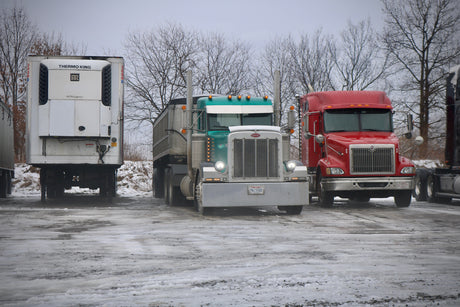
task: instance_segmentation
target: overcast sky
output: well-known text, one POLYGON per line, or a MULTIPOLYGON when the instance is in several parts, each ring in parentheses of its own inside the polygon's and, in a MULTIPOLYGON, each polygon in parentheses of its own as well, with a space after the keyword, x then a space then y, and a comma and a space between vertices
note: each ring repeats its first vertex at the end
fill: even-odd
POLYGON ((249 42, 256 48, 261 48, 271 39, 277 36, 298 35, 304 33, 312 33, 321 27, 325 33, 339 35, 349 20, 355 23, 369 17, 374 28, 379 29, 383 26, 383 18, 380 0, 234 0, 230 1, 208 0, 65 0, 0 0, 0 8, 10 8, 16 6, 24 7, 31 20, 37 25, 40 31, 50 33, 61 33, 66 42, 86 45, 88 55, 102 55, 107 52, 116 55, 124 55, 123 42, 128 32, 152 30, 157 26, 170 22, 182 24, 184 27, 205 33, 210 32, 225 33, 230 39, 242 39, 249 42))

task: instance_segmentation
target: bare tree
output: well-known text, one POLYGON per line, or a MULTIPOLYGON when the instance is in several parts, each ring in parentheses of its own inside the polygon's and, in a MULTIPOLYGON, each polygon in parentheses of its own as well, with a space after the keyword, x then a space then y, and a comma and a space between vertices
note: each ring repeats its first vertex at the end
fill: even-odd
POLYGON ((15 161, 25 161, 25 121, 26 107, 25 103, 26 83, 26 61, 28 53, 35 37, 36 29, 29 20, 23 9, 15 7, 9 10, 2 10, 0 17, 0 99, 10 106, 13 111, 14 117, 14 139, 15 161))
POLYGON ((252 66, 250 62, 250 49, 249 45, 242 42, 234 41, 230 41, 221 34, 214 33, 207 35, 203 35, 200 40, 196 77, 198 80, 199 87, 203 93, 232 94, 239 94, 251 88, 250 73, 252 66))
POLYGON ((197 42, 197 34, 192 31, 188 31, 179 25, 169 24, 154 31, 142 33, 138 32, 129 34, 125 43, 127 64, 126 75, 129 97, 126 107, 128 119, 139 123, 152 122, 171 99, 185 94, 185 75, 186 71, 196 66, 197 42))
POLYGON ((371 25, 370 20, 368 19, 355 25, 349 21, 348 26, 341 34, 341 44, 334 60, 335 66, 335 70, 338 76, 337 81, 341 86, 341 90, 363 90, 367 89, 378 81, 384 78, 389 63, 387 55, 383 54, 382 50, 378 45, 377 36, 371 25))
POLYGON ((319 30, 311 37, 307 34, 301 35, 300 43, 291 49, 291 55, 294 67, 294 73, 300 88, 302 89, 303 93, 307 93, 312 90, 317 91, 329 90, 334 89, 332 78, 332 72, 334 65, 334 60, 336 51, 336 47, 332 36, 322 34, 322 30, 319 30))
POLYGON ((386 48, 398 65, 399 69, 404 73, 399 80, 399 89, 409 98, 403 99, 404 108, 417 114, 419 119, 417 123, 421 136, 427 141, 420 147, 420 154, 423 159, 427 156, 430 144, 429 138, 439 138, 440 122, 446 117, 439 115, 443 108, 443 100, 445 85, 445 75, 449 65, 460 56, 460 48, 458 36, 460 29, 460 18, 458 0, 382 0, 384 12, 386 16, 386 25, 383 38, 386 48))
POLYGON ((280 71, 281 93, 280 101, 281 123, 285 125, 286 123, 285 115, 294 99, 296 92, 297 94, 293 62, 291 55, 291 51, 295 44, 291 36, 284 38, 276 38, 269 42, 260 56, 257 65, 257 69, 254 76, 255 82, 254 89, 257 95, 262 96, 267 95, 273 97, 274 95, 274 74, 276 70, 280 71))
POLYGON ((34 40, 36 29, 29 20, 23 9, 15 7, 9 10, 3 10, 0 17, 0 76, 1 96, 4 101, 11 106, 16 105, 19 101, 23 100, 25 94, 24 77, 26 69, 26 60, 30 49, 34 40))
POLYGON ((61 33, 56 33, 38 33, 35 37, 29 53, 31 55, 84 55, 86 52, 86 45, 82 44, 71 43, 67 43, 64 39, 61 33))

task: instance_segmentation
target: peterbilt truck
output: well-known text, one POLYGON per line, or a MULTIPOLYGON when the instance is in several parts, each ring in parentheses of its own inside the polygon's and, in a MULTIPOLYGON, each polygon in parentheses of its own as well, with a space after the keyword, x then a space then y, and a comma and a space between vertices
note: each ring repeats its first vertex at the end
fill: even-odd
POLYGON ((4 102, 0 100, 0 198, 4 198, 12 192, 12 179, 14 176, 14 137, 13 114, 11 110, 4 102))
POLYGON ((441 167, 432 169, 418 168, 416 172, 415 186, 413 195, 417 200, 422 201, 428 200, 429 202, 446 203, 450 202, 453 198, 460 199, 460 64, 451 69, 447 78, 446 93, 446 126, 445 161, 445 167, 441 167))
MULTIPOLYGON (((203 97, 192 97, 190 85, 187 98, 171 100, 165 109, 153 123, 153 164, 154 168, 153 189, 156 197, 165 198, 166 202, 172 205, 185 200, 193 201, 197 210, 203 213, 214 207, 275 206, 290 214, 300 214, 304 205, 308 203, 307 169, 300 162, 289 159, 289 133, 284 133, 279 125, 279 119, 274 119, 274 105, 268 97, 232 96, 223 96, 211 95, 203 97)), ((191 75, 188 74, 188 84, 191 84, 191 75)))
POLYGON ((40 168, 41 199, 61 197, 65 190, 75 186, 99 190, 100 195, 110 197, 116 195, 116 171, 123 163, 123 57, 57 56, 28 56, 27 98, 26 163, 40 168))
MULTIPOLYGON (((325 207, 331 207, 336 196, 366 203, 371 198, 384 198, 393 196, 397 207, 408 207, 411 202, 411 195, 414 184, 415 168, 413 163, 408 159, 400 155, 398 138, 395 134, 393 128, 393 109, 390 100, 384 92, 374 91, 333 91, 331 92, 316 92, 310 93, 300 98, 301 123, 303 132, 301 134, 301 150, 302 162, 307 166, 310 179, 310 196, 317 196, 319 204, 325 207)), ((422 142, 418 137, 417 142, 422 142)))

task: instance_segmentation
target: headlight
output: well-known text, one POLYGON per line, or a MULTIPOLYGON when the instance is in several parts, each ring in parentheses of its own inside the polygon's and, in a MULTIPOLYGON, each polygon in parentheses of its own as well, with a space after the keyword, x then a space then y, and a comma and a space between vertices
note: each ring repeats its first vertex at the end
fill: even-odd
POLYGON ((286 166, 287 171, 291 172, 295 170, 293 169, 295 169, 297 165, 296 161, 291 160, 287 162, 286 162, 285 166, 286 166))
POLYGON ((344 171, 340 168, 326 168, 326 173, 329 175, 343 175, 344 173, 344 171))
POLYGON ((404 167, 403 169, 402 167, 401 174, 415 174, 415 167, 404 167))
POLYGON ((217 171, 221 172, 225 171, 226 166, 224 162, 222 161, 217 161, 214 166, 217 171))

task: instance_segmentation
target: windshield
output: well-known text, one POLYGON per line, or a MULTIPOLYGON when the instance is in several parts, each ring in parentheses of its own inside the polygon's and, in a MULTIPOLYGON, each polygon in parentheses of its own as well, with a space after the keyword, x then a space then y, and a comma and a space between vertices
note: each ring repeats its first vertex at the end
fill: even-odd
POLYGON ((383 109, 335 109, 331 110, 327 110, 324 115, 324 128, 326 133, 333 132, 365 131, 373 131, 392 132, 392 115, 391 110, 383 109))
POLYGON ((215 130, 228 130, 228 126, 253 125, 272 125, 272 113, 258 113, 256 114, 208 114, 208 130, 212 131, 215 130))

